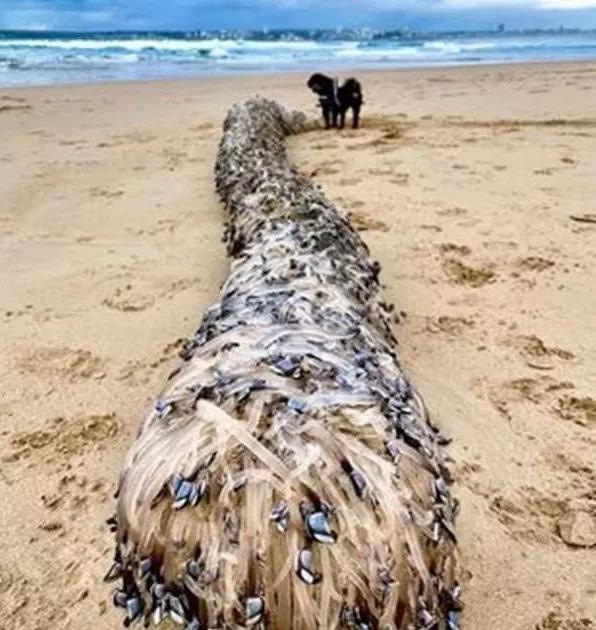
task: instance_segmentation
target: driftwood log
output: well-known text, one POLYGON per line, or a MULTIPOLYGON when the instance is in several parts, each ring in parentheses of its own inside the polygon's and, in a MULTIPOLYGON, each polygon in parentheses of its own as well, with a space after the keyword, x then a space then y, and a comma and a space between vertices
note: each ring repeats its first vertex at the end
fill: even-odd
POLYGON ((430 424, 424 402, 402 373, 379 284, 380 264, 371 261, 367 247, 349 223, 308 179, 297 172, 285 158, 284 137, 302 129, 304 118, 266 100, 254 98, 229 110, 216 166, 217 189, 229 214, 225 238, 233 263, 219 302, 209 309, 132 446, 120 480, 116 517, 110 521, 117 536, 117 551, 107 579, 121 580, 113 601, 126 610, 125 625, 144 619, 147 625, 169 619, 190 629, 259 627, 277 630, 384 629, 453 629, 458 627, 458 588, 453 577, 455 503, 448 490, 449 476, 441 452, 442 434, 430 424))

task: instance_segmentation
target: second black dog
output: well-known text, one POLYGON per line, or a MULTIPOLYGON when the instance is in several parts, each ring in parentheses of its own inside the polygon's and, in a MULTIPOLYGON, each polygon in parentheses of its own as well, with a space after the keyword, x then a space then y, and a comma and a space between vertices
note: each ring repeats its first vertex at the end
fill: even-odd
POLYGON ((316 72, 308 79, 307 86, 318 95, 326 128, 335 127, 342 129, 345 125, 345 118, 348 110, 352 109, 352 128, 358 128, 363 98, 361 84, 354 78, 349 78, 340 86, 337 80, 316 72))

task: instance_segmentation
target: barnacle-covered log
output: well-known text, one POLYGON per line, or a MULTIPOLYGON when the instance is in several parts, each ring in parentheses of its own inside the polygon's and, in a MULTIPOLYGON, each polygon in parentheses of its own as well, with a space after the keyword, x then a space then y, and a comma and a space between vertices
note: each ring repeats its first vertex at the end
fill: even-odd
POLYGON ((387 629, 456 629, 459 591, 453 579, 455 505, 448 488, 449 477, 441 452, 442 436, 430 423, 422 400, 401 371, 379 284, 379 264, 371 260, 366 246, 347 221, 311 182, 287 163, 284 136, 301 130, 305 119, 268 100, 252 99, 230 109, 216 165, 217 189, 228 212, 226 239, 233 266, 216 305, 210 308, 131 448, 120 482, 116 517, 112 523, 118 540, 115 560, 107 578, 121 580, 113 601, 126 609, 126 624, 143 619, 154 624, 168 618, 191 629, 263 627, 276 630, 387 629))

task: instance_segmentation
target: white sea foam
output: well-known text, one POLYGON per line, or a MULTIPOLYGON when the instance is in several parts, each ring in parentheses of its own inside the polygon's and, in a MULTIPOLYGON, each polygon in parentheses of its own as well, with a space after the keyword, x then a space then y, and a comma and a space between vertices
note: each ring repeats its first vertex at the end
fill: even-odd
POLYGON ((236 38, 218 38, 202 39, 190 37, 128 36, 34 37, 20 38, 4 35, 0 31, 0 85, 7 85, 144 78, 238 71, 266 71, 296 69, 321 70, 346 69, 470 63, 596 58, 596 34, 515 36, 495 36, 484 34, 472 36, 429 36, 343 41, 328 41, 301 39, 291 40, 282 39, 267 41, 236 38))

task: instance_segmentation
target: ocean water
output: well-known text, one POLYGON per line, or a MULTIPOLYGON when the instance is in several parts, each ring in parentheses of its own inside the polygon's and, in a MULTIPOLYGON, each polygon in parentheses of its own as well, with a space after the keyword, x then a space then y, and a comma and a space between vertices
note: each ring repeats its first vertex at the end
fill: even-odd
POLYGON ((406 32, 338 31, 291 31, 244 33, 149 33, 36 33, 0 31, 0 87, 147 79, 214 74, 286 71, 338 71, 362 68, 391 68, 533 61, 596 60, 596 31, 571 32, 414 34, 406 32))

